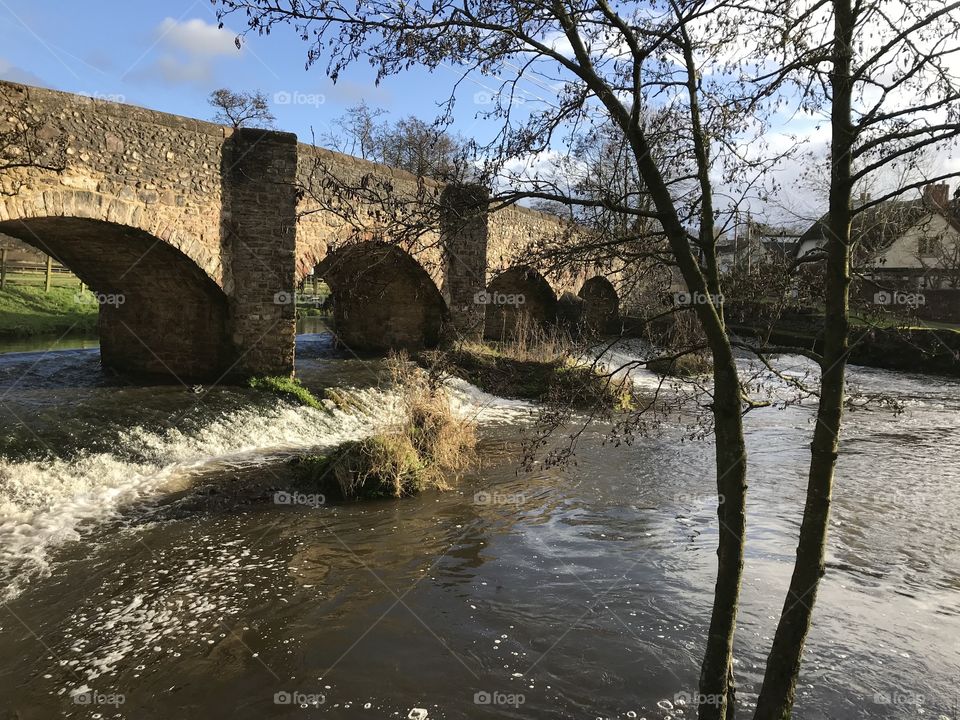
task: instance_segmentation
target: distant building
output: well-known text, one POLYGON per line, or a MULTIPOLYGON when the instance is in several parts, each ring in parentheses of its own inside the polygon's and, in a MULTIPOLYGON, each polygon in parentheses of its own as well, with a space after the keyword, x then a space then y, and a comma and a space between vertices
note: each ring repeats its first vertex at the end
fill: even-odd
POLYGON ((748 215, 744 223, 735 222, 733 237, 724 236, 719 239, 717 245, 717 256, 718 266, 721 272, 730 272, 736 269, 750 272, 755 268, 770 262, 781 261, 795 256, 800 233, 789 228, 755 221, 748 215))
MULTIPOLYGON (((951 201, 948 184, 933 184, 925 187, 920 198, 913 200, 893 200, 880 203, 853 217, 850 236, 857 244, 854 255, 854 264, 865 277, 906 289, 945 288, 960 288, 960 202, 956 194, 951 201)), ((809 257, 826 244, 828 215, 824 215, 800 237, 797 249, 797 258, 809 257)))

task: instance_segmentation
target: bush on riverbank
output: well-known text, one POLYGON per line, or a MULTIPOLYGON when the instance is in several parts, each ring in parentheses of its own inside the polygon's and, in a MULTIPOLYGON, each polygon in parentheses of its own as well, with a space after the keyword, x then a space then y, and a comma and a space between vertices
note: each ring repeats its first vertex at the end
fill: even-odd
POLYGON ((662 376, 670 376, 682 378, 691 378, 707 374, 712 371, 712 364, 709 357, 698 353, 691 353, 676 357, 656 358, 645 363, 647 369, 662 376))
POLYGON ((349 500, 367 498, 400 497, 416 494, 428 489, 449 490, 451 476, 456 476, 473 461, 476 441, 475 425, 458 417, 438 376, 428 374, 410 364, 404 356, 394 356, 388 361, 393 387, 399 391, 398 415, 394 423, 370 437, 341 444, 326 456, 303 456, 297 462, 300 485, 349 500))
POLYGON ((97 328, 99 306, 92 294, 74 287, 52 287, 48 293, 41 287, 8 284, 0 293, 0 337, 29 337, 52 334, 63 334, 69 332, 94 332, 97 328))
POLYGON ((400 497, 417 493, 425 488, 425 468, 421 458, 407 436, 397 433, 382 433, 360 440, 343 443, 326 456, 315 455, 299 458, 298 473, 301 486, 319 490, 349 500, 367 498, 400 497))
POLYGON ((316 397, 295 378, 280 376, 251 377, 248 381, 248 385, 253 389, 276 394, 282 397, 294 400, 304 405, 322 410, 323 406, 316 397))
POLYGON ((629 381, 623 378, 612 378, 597 368, 576 364, 569 356, 570 347, 554 339, 540 345, 528 343, 477 343, 463 342, 447 350, 425 352, 420 355, 421 362, 429 367, 441 367, 451 374, 463 378, 486 392, 500 396, 554 403, 578 409, 628 410, 634 404, 629 381))

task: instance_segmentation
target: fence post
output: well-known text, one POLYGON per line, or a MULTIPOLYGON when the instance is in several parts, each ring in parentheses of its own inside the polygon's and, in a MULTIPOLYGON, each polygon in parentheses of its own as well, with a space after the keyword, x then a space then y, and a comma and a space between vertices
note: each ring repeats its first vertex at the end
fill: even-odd
POLYGON ((8 252, 7 248, 3 248, 0 252, 0 289, 4 289, 6 282, 6 271, 7 252, 8 252))
POLYGON ((45 293, 49 293, 51 288, 52 268, 52 256, 48 255, 46 261, 45 284, 45 293))

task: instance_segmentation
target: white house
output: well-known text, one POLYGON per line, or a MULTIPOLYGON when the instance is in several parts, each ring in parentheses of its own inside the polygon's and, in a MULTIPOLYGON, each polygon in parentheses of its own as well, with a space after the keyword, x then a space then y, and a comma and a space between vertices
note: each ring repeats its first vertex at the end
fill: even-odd
MULTIPOLYGON (((921 199, 907 201, 886 201, 856 215, 852 223, 851 236, 856 245, 854 252, 854 265, 867 277, 897 284, 902 287, 925 288, 960 288, 960 191, 951 202, 947 183, 925 186, 921 199)), ((828 218, 826 214, 800 237, 797 249, 797 258, 808 256, 826 244, 826 225, 828 218)))

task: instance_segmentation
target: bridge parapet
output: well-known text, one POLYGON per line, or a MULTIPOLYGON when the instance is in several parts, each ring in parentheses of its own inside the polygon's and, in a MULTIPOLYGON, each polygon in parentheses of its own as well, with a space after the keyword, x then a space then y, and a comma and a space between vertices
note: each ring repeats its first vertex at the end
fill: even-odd
MULTIPOLYGON (((292 372, 296 307, 289 301, 297 284, 332 252, 354 242, 384 241, 402 249, 433 283, 437 292, 425 290, 423 277, 414 272, 399 285, 415 294, 408 303, 383 290, 396 317, 386 313, 383 320, 397 337, 410 328, 434 328, 440 315, 460 334, 477 334, 487 308, 475 300, 503 270, 530 263, 533 244, 563 235, 568 227, 558 217, 515 206, 490 211, 483 188, 448 186, 392 168, 300 143, 292 134, 232 128, 151 110, 0 81, 0 131, 16 116, 36 126, 37 137, 46 142, 66 144, 65 166, 59 170, 41 167, 6 169, 0 175, 0 230, 56 257, 96 291, 125 294, 132 300, 121 308, 101 308, 102 359, 119 368, 189 377, 292 372), (413 302, 429 302, 430 310, 412 311, 413 302), (438 295, 446 302, 442 312, 434 305, 438 295)), ((585 267, 549 280, 557 292, 577 292, 596 269, 585 267)), ((397 273, 411 265, 397 262, 397 273)))

